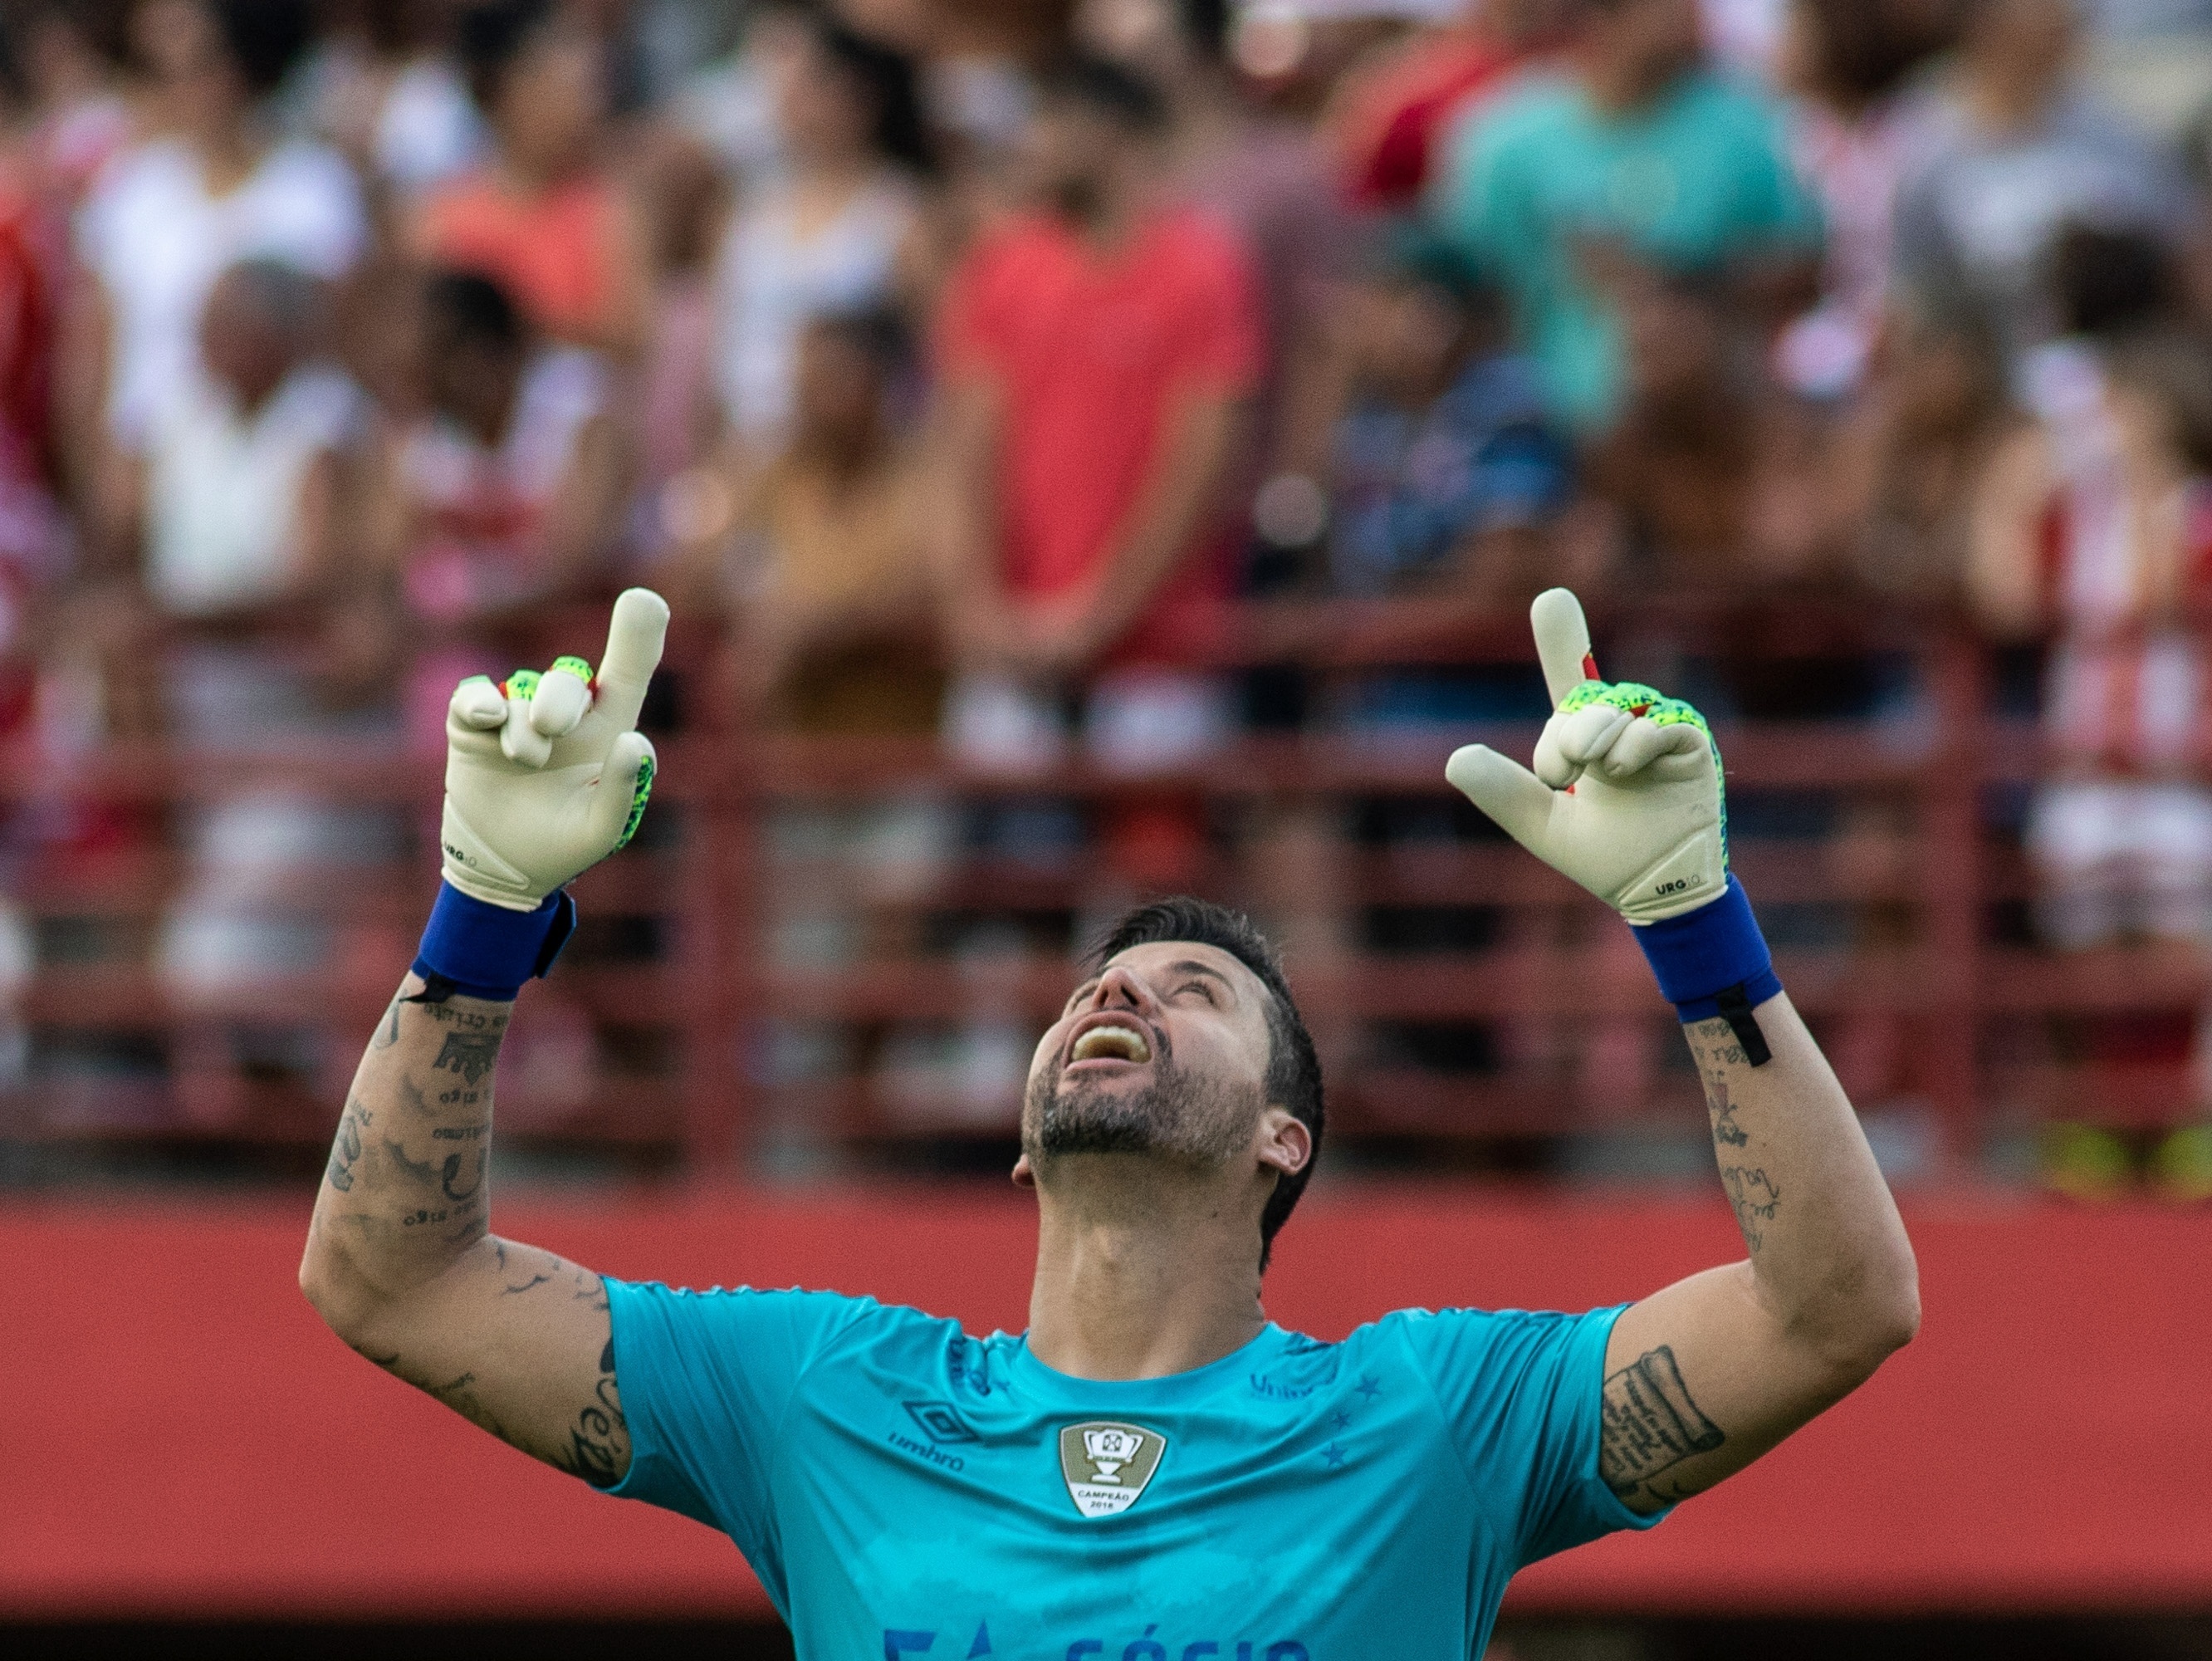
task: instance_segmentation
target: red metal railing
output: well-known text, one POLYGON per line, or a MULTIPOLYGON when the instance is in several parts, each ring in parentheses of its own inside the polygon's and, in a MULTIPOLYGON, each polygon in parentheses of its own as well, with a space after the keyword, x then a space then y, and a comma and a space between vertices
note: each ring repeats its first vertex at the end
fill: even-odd
MULTIPOLYGON (((695 707, 691 724, 665 739, 651 836, 577 885, 592 934, 530 1002, 501 1092, 510 1135, 721 1169, 781 1139, 828 1149, 1004 1134, 1011 1118, 1005 1036, 1038 1026, 1069 985, 1065 954, 1048 945, 936 952, 917 946, 949 916, 1102 914, 1147 885, 1086 852, 1051 865, 943 848, 889 885, 850 855, 776 849, 796 816, 896 800, 1060 800, 1086 812, 1140 802, 1196 804, 1233 830, 1196 848, 1177 880, 1254 908, 1285 938, 1299 997, 1328 1060, 1338 1131, 1379 1145, 1472 1144, 1607 1125, 1695 1099, 1694 1081, 1671 1062, 1665 1013, 1637 956, 1592 901, 1503 840, 1363 846, 1330 830, 1358 801, 1449 800, 1441 766, 1451 745, 1476 737, 1525 756, 1533 724, 1382 740, 1318 733, 1246 738, 1196 764, 1139 776, 1076 761, 1017 776, 964 766, 928 742, 786 739, 739 729, 702 693, 711 641, 684 639, 671 654, 695 707), (882 1059, 898 1033, 933 1035, 956 1056, 941 1073, 958 1098, 960 1034, 998 1034, 997 1096, 915 1111, 882 1059), (1359 921, 1376 908, 1476 908, 1485 938, 1464 949, 1386 952, 1360 944, 1359 921), (1413 1066, 1374 1049, 1378 1025, 1484 1028, 1488 1063, 1468 1072, 1413 1066), (810 893, 860 945, 811 958, 780 938, 810 893), (811 1035, 844 1063, 782 1068, 771 1052, 811 1035)), ((1984 824, 1989 788, 2032 782, 2039 763, 2033 730, 1988 714, 1984 648, 1946 619, 1875 614, 1826 605, 1741 611, 1694 605, 1594 618, 1628 661, 1668 656, 1806 663, 1878 650, 1909 659, 1917 701, 1885 721, 1721 722, 1733 800, 1778 792, 1821 796, 1847 824, 1863 806, 1881 829, 1805 838, 1736 836, 1735 863, 1772 922, 1784 983, 1841 1051, 1882 1056, 1873 1091, 1929 1104, 1948 1158, 1972 1157, 1995 1110, 2154 1115, 2181 1089, 2173 1068, 2111 1080, 2058 1065, 2035 1034, 2054 1018, 2195 1007, 2207 981, 2194 952, 2142 948, 2062 957, 1992 934, 1990 911, 2030 893, 2021 858, 1984 824), (1790 908, 1823 907, 1824 944, 1790 946, 1790 908)), ((156 974, 143 946, 187 874, 185 857, 161 843, 27 861, 10 893, 44 938, 105 936, 112 950, 75 963, 48 952, 15 996, 15 1019, 33 1036, 31 1070, 0 1093, 0 1135, 44 1140, 203 1137, 305 1145, 321 1141, 358 1045, 406 962, 430 879, 428 837, 415 858, 374 867, 291 867, 266 879, 259 904, 331 924, 340 946, 326 969, 197 988, 156 974), (239 1056, 239 1032, 309 1033, 321 1061, 275 1083, 239 1056), (96 1059, 136 1036, 135 1069, 96 1059)), ((144 747, 12 769, 15 797, 170 806, 270 786, 396 809, 420 826, 434 812, 438 758, 377 751, 192 753, 144 747)), ((1293 660, 1320 677, 1380 666, 1519 660, 1528 654, 1521 619, 1426 605, 1264 607, 1224 613, 1193 654, 1224 666, 1293 660)), ((570 649, 596 623, 552 630, 570 649)))

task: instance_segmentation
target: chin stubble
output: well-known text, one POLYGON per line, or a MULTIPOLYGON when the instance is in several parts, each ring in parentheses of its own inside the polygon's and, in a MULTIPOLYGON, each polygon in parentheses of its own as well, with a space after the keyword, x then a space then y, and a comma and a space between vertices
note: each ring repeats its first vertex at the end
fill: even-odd
POLYGON ((1045 1156, 1086 1153, 1127 1153, 1166 1155, 1206 1162, 1226 1160, 1242 1146, 1258 1109, 1218 1082, 1188 1077, 1164 1056, 1156 1065, 1153 1079, 1140 1090, 1121 1094, 1081 1083, 1068 1087, 1053 1073, 1042 1074, 1030 1081, 1025 1118, 1030 1152, 1045 1156))

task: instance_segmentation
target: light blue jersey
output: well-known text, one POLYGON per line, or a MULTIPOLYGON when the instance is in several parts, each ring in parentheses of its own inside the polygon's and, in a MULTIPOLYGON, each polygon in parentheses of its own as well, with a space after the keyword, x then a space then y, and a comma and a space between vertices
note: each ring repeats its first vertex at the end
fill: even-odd
POLYGON ((1000 1657, 1042 1661, 1458 1661, 1481 1651, 1509 1577, 1523 1564, 1614 1530, 1650 1525, 1622 1506, 1597 1475, 1603 1354, 1617 1309, 1582 1315, 1401 1311, 1331 1344, 1270 1326, 1243 1348, 1199 1371, 1140 1382, 1085 1382, 1050 1370, 1015 1335, 974 1339, 949 1320, 829 1293, 741 1290, 701 1293, 609 1281, 618 1386, 632 1438, 632 1465, 618 1493, 680 1511, 731 1535, 792 1627, 801 1661, 1000 1657))

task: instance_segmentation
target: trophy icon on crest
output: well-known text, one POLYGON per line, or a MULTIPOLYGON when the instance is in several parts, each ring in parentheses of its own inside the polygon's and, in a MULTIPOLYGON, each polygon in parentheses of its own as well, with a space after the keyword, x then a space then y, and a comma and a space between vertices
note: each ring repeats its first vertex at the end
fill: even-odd
POLYGON ((1085 1431, 1083 1438, 1086 1454, 1094 1468, 1097 1482, 1116 1484, 1121 1481, 1119 1472, 1142 1448, 1142 1438, 1124 1428, 1103 1427, 1085 1431))

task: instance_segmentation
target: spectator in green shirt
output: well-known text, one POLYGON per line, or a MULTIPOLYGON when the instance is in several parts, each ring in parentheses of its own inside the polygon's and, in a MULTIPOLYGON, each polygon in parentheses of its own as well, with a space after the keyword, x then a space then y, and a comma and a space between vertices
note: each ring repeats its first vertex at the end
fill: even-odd
POLYGON ((1536 74, 1477 109, 1453 135, 1427 200, 1436 228, 1509 297, 1519 345, 1536 358, 1552 405, 1583 431, 1603 431, 1620 413, 1625 395, 1624 298, 1653 278, 1723 281, 1740 315, 1755 325, 1778 325, 1812 296, 1820 234, 1817 210, 1792 173, 1774 106, 1705 65, 1696 0, 1587 0, 1577 47, 1560 70, 1536 74))

